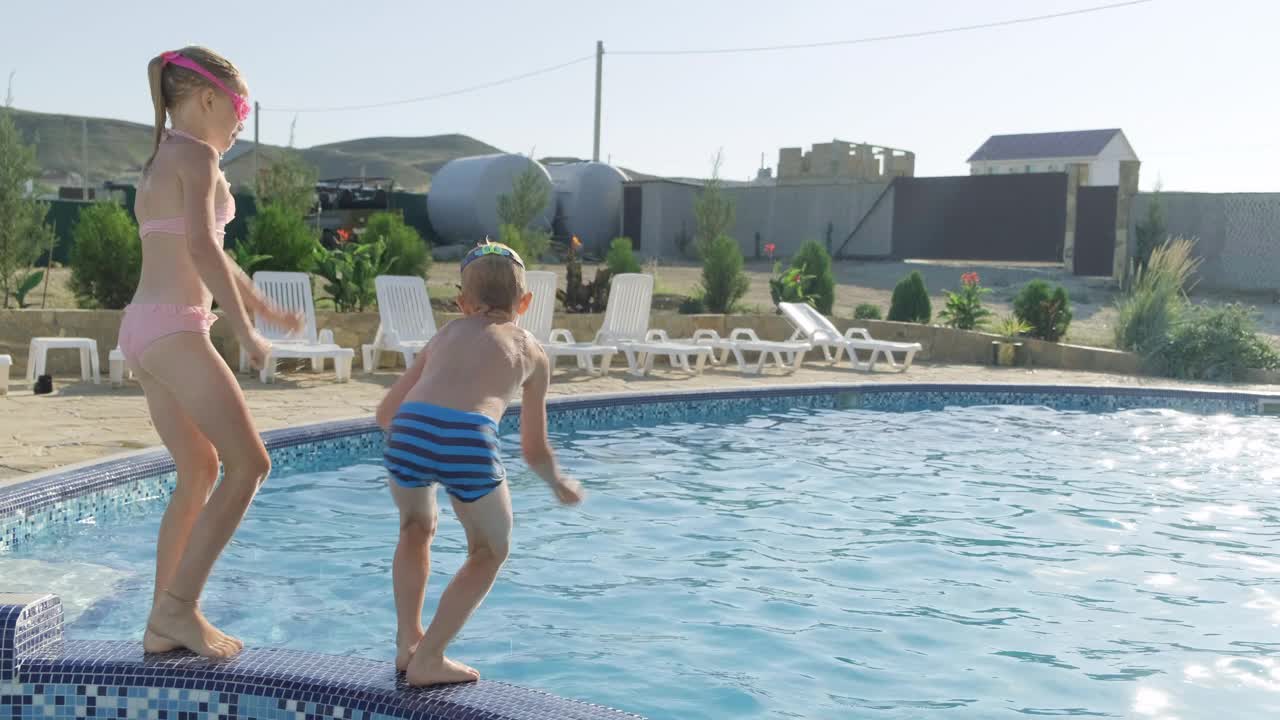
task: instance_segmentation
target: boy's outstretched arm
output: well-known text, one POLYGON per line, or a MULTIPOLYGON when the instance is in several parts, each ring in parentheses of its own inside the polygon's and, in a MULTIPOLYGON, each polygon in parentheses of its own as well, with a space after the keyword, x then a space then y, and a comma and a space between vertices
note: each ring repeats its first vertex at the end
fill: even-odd
POLYGON ((394 383, 378 406, 376 413, 376 422, 384 431, 389 429, 391 423, 409 391, 420 379, 430 353, 432 342, 428 343, 418 355, 413 365, 394 383))
POLYGON ((551 486, 559 501, 564 504, 575 505, 581 502, 585 494, 579 483, 561 473, 550 445, 547 433, 546 398, 551 376, 550 361, 540 346, 534 345, 532 349, 533 369, 523 388, 521 407, 521 441, 523 457, 530 468, 551 486))

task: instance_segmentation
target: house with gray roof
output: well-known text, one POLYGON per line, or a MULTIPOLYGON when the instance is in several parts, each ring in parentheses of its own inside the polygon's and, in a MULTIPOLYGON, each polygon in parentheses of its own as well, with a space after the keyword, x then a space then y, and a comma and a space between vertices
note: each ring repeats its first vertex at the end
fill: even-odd
POLYGON ((1090 167, 1086 185, 1101 186, 1119 185, 1121 162, 1139 160, 1121 129, 1095 130, 999 135, 991 136, 968 160, 971 175, 1022 173, 1065 172, 1068 165, 1084 164, 1090 167))

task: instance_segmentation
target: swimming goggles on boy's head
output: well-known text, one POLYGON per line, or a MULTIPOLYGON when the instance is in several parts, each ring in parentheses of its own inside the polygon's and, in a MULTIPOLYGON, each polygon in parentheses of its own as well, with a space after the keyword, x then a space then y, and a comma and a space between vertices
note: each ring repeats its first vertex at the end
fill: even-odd
POLYGON ((163 64, 173 64, 195 72, 209 81, 228 95, 233 103, 237 118, 240 122, 244 122, 250 114, 251 106, 243 96, 232 90, 206 69, 194 61, 175 51, 162 53, 163 64))
POLYGON ((487 242, 478 245, 466 254, 461 263, 461 269, 465 269, 471 262, 486 256, 495 255, 507 258, 520 267, 524 269, 525 265, 519 255, 512 249, 504 245, 496 243, 487 242))

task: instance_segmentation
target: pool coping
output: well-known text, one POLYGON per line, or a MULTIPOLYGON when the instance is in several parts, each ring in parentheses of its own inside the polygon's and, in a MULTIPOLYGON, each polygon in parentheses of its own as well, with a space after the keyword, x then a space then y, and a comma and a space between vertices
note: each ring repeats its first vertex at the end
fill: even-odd
MULTIPOLYGON (((57 596, 43 596, 23 602, 0 593, 0 687, 67 685, 83 690, 84 685, 118 686, 122 697, 135 690, 165 688, 194 689, 217 696, 246 692, 249 699, 267 697, 297 704, 299 716, 325 716, 324 708, 354 709, 340 703, 362 703, 356 720, 372 720, 380 717, 507 719, 566 717, 591 719, 639 717, 599 706, 561 699, 544 692, 486 680, 463 690, 436 689, 407 691, 384 664, 364 659, 279 649, 250 650, 231 662, 213 663, 190 655, 144 656, 137 642, 68 642, 62 640, 62 611, 57 596), (364 672, 362 683, 343 678, 342 695, 307 671, 336 666, 364 672), (502 699, 502 714, 482 709, 502 699), (527 710, 525 700, 541 709, 527 710), (23 622, 28 626, 25 648, 23 622), (369 674, 382 667, 382 675, 369 674)), ((1255 406, 1260 415, 1265 401, 1280 404, 1280 393, 1169 387, 1042 384, 901 382, 897 383, 827 383, 689 390, 609 393, 559 397, 548 401, 548 414, 643 405, 679 404, 700 401, 918 394, 951 395, 1014 395, 1108 397, 1160 400, 1198 400, 1255 406)), ((39 473, 0 488, 0 519, 137 480, 173 472, 173 463, 162 446, 126 452, 39 473)), ((380 431, 371 416, 356 416, 266 431, 261 434, 269 451, 380 431)), ((519 417, 519 403, 514 403, 503 417, 519 417)))

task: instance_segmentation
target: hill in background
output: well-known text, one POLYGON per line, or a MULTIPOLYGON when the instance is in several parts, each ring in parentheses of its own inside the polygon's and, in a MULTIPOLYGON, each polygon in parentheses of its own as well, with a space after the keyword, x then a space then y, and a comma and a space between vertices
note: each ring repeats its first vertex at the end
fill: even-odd
MULTIPOLYGON (((26 141, 36 145, 37 157, 47 184, 69 183, 71 174, 80 174, 82 167, 82 120, 87 124, 89 185, 96 186, 107 180, 134 182, 152 149, 153 130, 150 126, 126 121, 13 110, 15 122, 26 141)), ((497 148, 461 134, 412 138, 388 137, 365 138, 321 145, 299 150, 305 161, 316 168, 320 177, 365 176, 392 177, 400 188, 413 191, 426 191, 433 174, 446 163, 456 158, 502 152, 497 148)), ((229 179, 234 186, 248 183, 252 173, 252 141, 242 141, 230 150, 222 165, 229 179)), ((258 163, 270 164, 283 148, 263 144, 258 163)))

